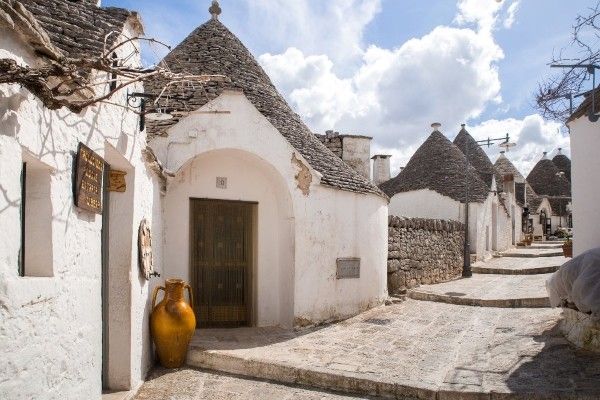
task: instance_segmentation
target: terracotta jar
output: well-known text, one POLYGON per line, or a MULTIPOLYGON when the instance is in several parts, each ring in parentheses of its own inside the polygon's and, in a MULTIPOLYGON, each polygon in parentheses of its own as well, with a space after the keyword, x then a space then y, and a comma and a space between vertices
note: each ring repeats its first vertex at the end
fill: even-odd
POLYGON ((156 287, 153 292, 152 305, 153 309, 150 320, 152 337, 157 350, 159 360, 161 365, 167 368, 178 368, 184 364, 189 343, 195 331, 196 321, 193 309, 193 298, 191 287, 182 280, 178 279, 168 279, 165 287, 156 287), (159 304, 155 306, 158 290, 165 290, 165 296, 159 304), (186 303, 184 299, 184 289, 188 289, 190 304, 186 303))

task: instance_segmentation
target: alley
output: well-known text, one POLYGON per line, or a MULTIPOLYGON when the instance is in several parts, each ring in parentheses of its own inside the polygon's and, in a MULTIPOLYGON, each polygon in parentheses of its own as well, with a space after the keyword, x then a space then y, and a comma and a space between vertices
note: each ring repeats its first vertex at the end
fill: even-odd
MULTIPOLYGON (((600 356, 576 351, 561 335, 557 327, 561 311, 544 307, 530 308, 521 304, 485 307, 450 304, 446 301, 422 301, 411 298, 400 304, 380 307, 340 323, 293 331, 272 328, 229 330, 198 330, 188 356, 188 363, 194 367, 272 381, 277 385, 236 379, 235 385, 247 385, 248 392, 264 393, 263 398, 285 398, 279 396, 269 397, 273 390, 281 390, 279 384, 298 384, 326 390, 387 398, 490 398, 511 394, 511 399, 596 398, 600 388, 600 356)), ((474 278, 418 288, 414 291, 435 291, 437 286, 451 297, 462 298, 458 290, 466 291, 471 283, 478 287, 471 291, 471 298, 517 300, 522 298, 523 285, 516 291, 509 291, 513 278, 534 277, 531 286, 535 296, 542 297, 541 287, 549 275, 476 274, 474 278)), ((542 268, 561 260, 554 258, 529 256, 522 258, 496 258, 485 264, 488 268, 503 268, 517 270, 520 261, 526 269, 536 268, 531 260, 539 260, 538 266, 542 268)), ((148 399, 153 390, 175 390, 176 385, 160 385, 151 378, 140 392, 137 400, 148 399)), ((313 394, 309 398, 329 398, 327 394, 313 394)), ((199 373, 185 370, 177 373, 186 376, 199 373)), ((224 377, 209 375, 211 380, 222 382, 224 377)), ((169 398, 164 391, 159 398, 169 398)))

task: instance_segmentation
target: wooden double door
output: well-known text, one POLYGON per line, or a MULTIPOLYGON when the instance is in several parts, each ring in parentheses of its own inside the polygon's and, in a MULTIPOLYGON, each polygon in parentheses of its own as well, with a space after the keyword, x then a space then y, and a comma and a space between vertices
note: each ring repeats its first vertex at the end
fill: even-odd
POLYGON ((252 318, 252 281, 254 237, 253 218, 256 203, 217 200, 191 199, 190 243, 191 277, 196 302, 194 309, 199 327, 231 327, 250 326, 252 318))

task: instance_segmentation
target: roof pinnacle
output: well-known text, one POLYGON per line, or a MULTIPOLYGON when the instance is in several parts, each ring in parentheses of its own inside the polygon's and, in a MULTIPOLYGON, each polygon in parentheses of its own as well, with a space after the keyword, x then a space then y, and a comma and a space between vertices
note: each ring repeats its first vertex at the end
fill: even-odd
POLYGON ((220 13, 221 15, 222 10, 220 7, 219 3, 217 0, 213 0, 212 3, 211 7, 209 9, 210 14, 212 15, 212 19, 214 20, 218 20, 219 18, 220 13))

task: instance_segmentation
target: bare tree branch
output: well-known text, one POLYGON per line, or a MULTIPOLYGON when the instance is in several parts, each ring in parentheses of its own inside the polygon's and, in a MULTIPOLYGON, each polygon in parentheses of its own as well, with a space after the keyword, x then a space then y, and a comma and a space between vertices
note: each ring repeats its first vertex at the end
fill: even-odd
MULTIPOLYGON (((540 82, 535 94, 536 106, 544 117, 559 120, 566 120, 570 116, 569 103, 568 97, 587 90, 586 85, 589 77, 587 71, 583 68, 568 68, 553 76, 540 82)), ((600 41, 598 40, 600 31, 600 0, 597 0, 596 5, 587 9, 587 15, 578 15, 572 28, 572 40, 569 48, 560 50, 558 55, 552 56, 551 64, 564 64, 575 65, 596 64, 600 63, 600 41)))
POLYGON ((121 32, 111 31, 105 37, 102 55, 74 58, 65 56, 52 43, 48 36, 32 14, 16 0, 0 0, 0 26, 7 26, 33 46, 37 53, 41 55, 44 63, 40 66, 33 67, 20 65, 14 59, 0 59, 0 84, 18 84, 30 91, 48 108, 54 110, 62 108, 78 113, 87 107, 99 103, 110 103, 110 98, 116 93, 132 85, 156 78, 165 83, 164 88, 154 101, 158 106, 162 97, 168 97, 171 88, 192 83, 203 84, 210 81, 229 81, 227 77, 220 75, 196 75, 184 73, 173 73, 164 65, 148 68, 131 65, 130 57, 140 54, 139 41, 145 41, 171 48, 156 39, 141 37, 127 37, 121 32), (113 44, 108 46, 114 36, 119 37, 113 44), (131 48, 130 54, 118 56, 118 53, 127 52, 131 48))

